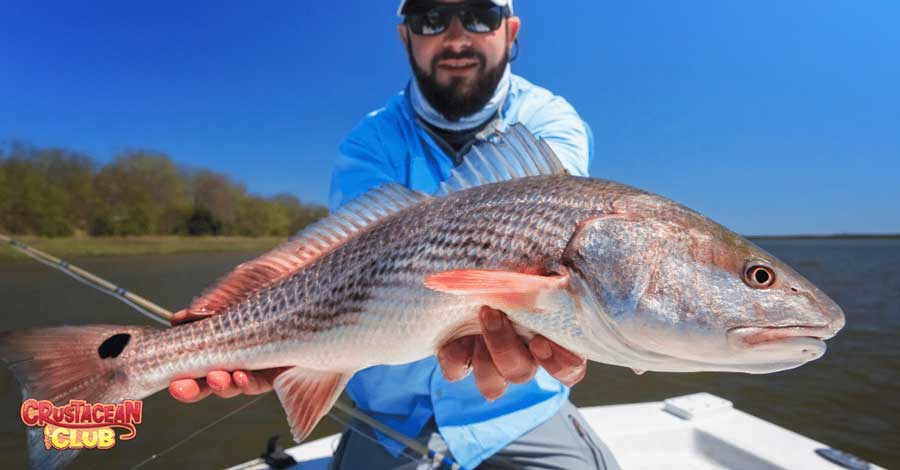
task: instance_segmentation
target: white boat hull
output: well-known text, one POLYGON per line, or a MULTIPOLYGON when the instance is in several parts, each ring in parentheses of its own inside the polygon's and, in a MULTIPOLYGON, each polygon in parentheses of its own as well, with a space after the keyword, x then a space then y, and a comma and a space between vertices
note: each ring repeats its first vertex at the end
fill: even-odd
MULTIPOLYGON (((826 445, 736 409, 726 400, 707 393, 701 393, 655 402, 579 408, 581 413, 613 455, 607 456, 607 461, 615 459, 622 469, 631 470, 689 470, 710 470, 733 469, 747 470, 842 469, 849 468, 831 462, 815 452, 819 449, 828 449, 826 445)), ((284 450, 299 463, 293 468, 300 470, 326 470, 340 438, 339 433, 284 450)), ((261 470, 269 468, 260 458, 234 467, 228 470, 261 470)), ((869 468, 873 470, 884 469, 873 464, 869 468)))

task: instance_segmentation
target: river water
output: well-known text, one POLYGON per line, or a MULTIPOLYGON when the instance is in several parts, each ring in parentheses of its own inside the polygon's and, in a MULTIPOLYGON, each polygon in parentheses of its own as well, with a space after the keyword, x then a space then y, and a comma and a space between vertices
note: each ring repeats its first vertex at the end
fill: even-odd
MULTIPOLYGON (((639 377, 624 368, 592 364, 585 380, 573 389, 573 401, 580 406, 660 400, 672 396, 704 391, 728 398, 737 408, 892 469, 900 467, 900 240, 764 240, 759 244, 798 270, 835 299, 847 314, 847 325, 836 338, 829 341, 826 357, 797 369, 769 375, 702 373, 685 374, 647 373, 639 377)), ((270 435, 279 434, 286 445, 290 435, 281 407, 273 393, 189 440, 190 434, 246 403, 246 397, 227 400, 212 398, 196 404, 180 404, 162 392, 144 400, 144 417, 134 440, 119 442, 112 450, 83 452, 70 468, 129 468, 186 439, 186 443, 150 462, 142 468, 220 468, 258 457, 270 435)), ((76 283, 64 275, 31 261, 0 263, 0 330, 67 324, 105 323, 150 324, 119 301, 76 283)), ((191 254, 73 259, 76 264, 176 311, 220 276, 256 253, 191 254)), ((4 369, 0 371, 0 461, 5 469, 25 466, 24 431, 18 415, 21 398, 12 375, 4 369)), ((313 438, 338 431, 339 425, 326 417, 313 433, 313 438)))

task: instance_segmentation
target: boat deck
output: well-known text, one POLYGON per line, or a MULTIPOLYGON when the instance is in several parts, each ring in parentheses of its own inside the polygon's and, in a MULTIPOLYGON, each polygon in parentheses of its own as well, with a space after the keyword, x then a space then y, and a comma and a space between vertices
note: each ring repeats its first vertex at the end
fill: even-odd
MULTIPOLYGON (((712 470, 729 469, 751 470, 796 469, 859 469, 884 470, 873 464, 867 464, 846 454, 848 466, 843 466, 828 460, 816 451, 828 453, 828 446, 734 408, 729 401, 707 393, 700 393, 655 402, 579 408, 581 412, 613 454, 606 461, 616 460, 622 469, 712 470)), ((299 463, 293 468, 300 470, 326 470, 340 436, 335 434, 285 450, 299 463)), ((233 467, 229 470, 261 470, 271 468, 259 458, 233 467)))

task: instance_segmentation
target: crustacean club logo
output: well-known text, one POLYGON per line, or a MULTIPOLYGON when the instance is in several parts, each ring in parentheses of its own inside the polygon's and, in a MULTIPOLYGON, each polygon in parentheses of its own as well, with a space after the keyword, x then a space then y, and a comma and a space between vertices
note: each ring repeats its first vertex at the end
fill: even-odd
POLYGON ((141 423, 142 409, 142 400, 126 400, 121 403, 88 403, 82 400, 71 400, 63 406, 57 406, 47 400, 26 399, 22 404, 20 413, 23 423, 30 427, 43 427, 44 444, 47 450, 86 449, 108 449, 113 447, 118 440, 130 440, 136 436, 136 425, 141 423), (125 430, 117 436, 115 429, 125 430))

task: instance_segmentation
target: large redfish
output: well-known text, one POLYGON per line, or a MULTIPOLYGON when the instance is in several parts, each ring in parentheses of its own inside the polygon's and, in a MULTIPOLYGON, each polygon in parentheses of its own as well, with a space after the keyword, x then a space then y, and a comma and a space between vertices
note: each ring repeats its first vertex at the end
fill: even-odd
MULTIPOLYGON (((609 181, 569 176, 547 146, 518 125, 477 145, 434 197, 392 183, 367 193, 275 250, 239 267, 193 303, 192 311, 211 315, 206 319, 169 329, 114 325, 46 328, 0 334, 0 356, 9 363, 26 396, 65 404, 71 398, 95 403, 139 399, 163 389, 174 379, 205 376, 208 371, 291 367, 274 382, 296 440, 304 439, 334 402, 354 372, 373 365, 407 363, 433 354, 446 341, 479 331, 476 311, 485 304, 506 312, 524 336, 536 332, 593 361, 652 371, 725 371, 764 373, 793 368, 823 355, 826 340, 844 325, 844 315, 837 305, 802 276, 750 242, 693 211, 661 197, 609 181)), ((43 450, 39 432, 32 432, 29 445, 33 465, 49 467, 63 465, 74 453, 43 450)))

